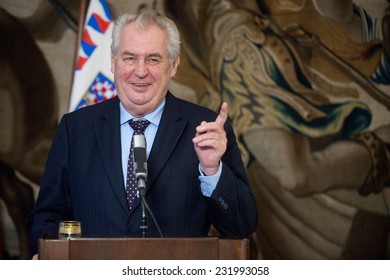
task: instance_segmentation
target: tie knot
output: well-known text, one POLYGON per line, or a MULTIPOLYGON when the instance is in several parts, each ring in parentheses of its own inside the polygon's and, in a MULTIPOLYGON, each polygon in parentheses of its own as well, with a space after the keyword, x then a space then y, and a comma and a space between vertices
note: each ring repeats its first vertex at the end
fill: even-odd
POLYGON ((143 120, 145 119, 139 120, 134 120, 130 119, 129 122, 130 126, 133 128, 134 132, 134 134, 138 135, 139 134, 144 134, 144 132, 147 127, 150 123, 148 120, 143 120))

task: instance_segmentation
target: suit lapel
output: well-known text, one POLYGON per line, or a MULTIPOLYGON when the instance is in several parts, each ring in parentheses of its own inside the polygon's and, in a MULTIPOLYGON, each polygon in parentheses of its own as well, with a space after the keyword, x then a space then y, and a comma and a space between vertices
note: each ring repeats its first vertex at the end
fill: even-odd
POLYGON ((111 183, 111 186, 114 192, 117 196, 120 202, 127 212, 129 210, 125 195, 122 169, 121 162, 121 147, 120 124, 119 101, 117 97, 112 100, 107 101, 105 107, 102 112, 101 117, 95 119, 95 131, 99 147, 99 151, 101 154, 105 171, 111 183))
POLYGON ((183 118, 180 112, 181 109, 176 102, 177 99, 168 92, 164 110, 152 149, 148 161, 148 178, 147 185, 151 187, 174 149, 182 134, 187 124, 187 120, 183 118))

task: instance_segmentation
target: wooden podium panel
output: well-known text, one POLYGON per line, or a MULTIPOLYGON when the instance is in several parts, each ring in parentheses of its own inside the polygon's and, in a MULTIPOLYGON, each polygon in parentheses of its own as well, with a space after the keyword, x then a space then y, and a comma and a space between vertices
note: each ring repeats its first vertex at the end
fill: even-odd
POLYGON ((39 242, 39 259, 44 260, 164 260, 181 260, 196 259, 200 260, 237 259, 248 259, 249 255, 249 240, 245 239, 241 240, 231 239, 221 239, 213 237, 205 238, 79 238, 59 240, 60 239, 41 239, 39 242))

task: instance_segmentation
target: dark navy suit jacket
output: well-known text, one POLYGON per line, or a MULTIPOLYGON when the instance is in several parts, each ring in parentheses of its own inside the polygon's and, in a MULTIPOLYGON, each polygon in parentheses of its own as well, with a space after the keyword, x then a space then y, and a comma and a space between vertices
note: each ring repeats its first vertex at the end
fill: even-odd
MULTIPOLYGON (((140 236, 141 209, 139 200, 131 212, 126 200, 121 162, 121 149, 119 99, 117 97, 107 101, 81 109, 64 115, 60 123, 50 151, 35 208, 27 220, 31 250, 34 255, 37 251, 38 239, 44 237, 56 237, 59 220, 71 219, 81 221, 83 236, 100 236, 107 237, 140 236)), ((255 230, 257 219, 257 211, 255 199, 251 192, 232 128, 228 121, 225 125, 228 141, 227 150, 222 159, 223 165, 221 177, 211 197, 205 197, 201 194, 199 180, 198 159, 192 143, 196 127, 203 121, 214 121, 217 113, 177 98, 168 92, 165 106, 153 146, 148 159, 148 174, 146 200, 156 219, 165 237, 186 237, 207 236, 211 223, 222 236, 242 238, 247 237, 255 230)), ((149 217, 147 236, 159 236, 156 226, 149 217)))

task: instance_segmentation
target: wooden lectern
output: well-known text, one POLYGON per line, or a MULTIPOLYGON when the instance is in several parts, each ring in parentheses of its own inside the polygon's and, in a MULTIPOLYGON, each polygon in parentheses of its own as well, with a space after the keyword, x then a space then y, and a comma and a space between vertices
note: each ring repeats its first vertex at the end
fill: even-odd
POLYGON ((165 260, 187 260, 191 259, 204 260, 216 260, 221 259, 230 260, 249 259, 249 239, 222 239, 215 237, 207 237, 205 238, 87 238, 57 239, 39 239, 39 259, 42 260, 165 260))

